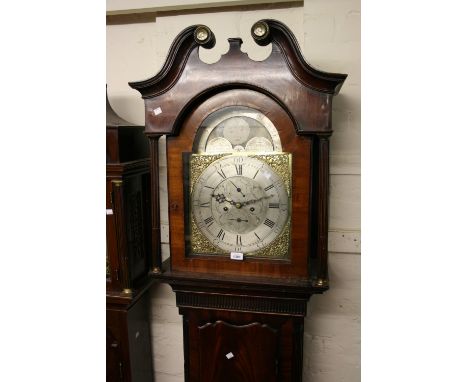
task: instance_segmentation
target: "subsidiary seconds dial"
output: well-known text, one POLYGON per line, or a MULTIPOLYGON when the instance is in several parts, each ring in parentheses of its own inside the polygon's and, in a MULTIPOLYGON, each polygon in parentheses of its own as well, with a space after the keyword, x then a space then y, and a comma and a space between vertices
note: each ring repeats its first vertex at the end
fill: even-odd
POLYGON ((282 179, 268 164, 257 158, 244 155, 229 155, 213 162, 204 170, 194 184, 191 197, 192 211, 195 223, 207 240, 224 252, 237 252, 248 253, 257 251, 271 244, 281 233, 289 218, 289 198, 286 188, 282 179))

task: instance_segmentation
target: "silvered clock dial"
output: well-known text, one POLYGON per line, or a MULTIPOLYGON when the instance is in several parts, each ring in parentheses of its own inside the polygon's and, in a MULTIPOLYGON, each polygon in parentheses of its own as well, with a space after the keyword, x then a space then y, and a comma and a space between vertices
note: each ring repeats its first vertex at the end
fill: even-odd
POLYGON ((290 156, 286 154, 254 155, 249 154, 232 154, 228 155, 191 155, 191 173, 193 178, 190 198, 192 218, 192 248, 194 253, 217 254, 240 252, 246 255, 262 257, 287 257, 289 248, 290 190, 290 156), (275 251, 268 250, 275 243, 275 251))

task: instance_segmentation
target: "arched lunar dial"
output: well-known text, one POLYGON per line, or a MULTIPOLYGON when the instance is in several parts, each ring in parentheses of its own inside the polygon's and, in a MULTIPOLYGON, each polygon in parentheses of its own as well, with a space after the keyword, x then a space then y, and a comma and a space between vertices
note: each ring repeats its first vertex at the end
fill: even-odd
POLYGON ((248 138, 250 134, 250 128, 248 122, 241 117, 232 117, 224 121, 224 137, 230 141, 234 145, 239 145, 245 142, 248 138))
POLYGON ((289 218, 289 200, 288 193, 282 179, 268 164, 257 158, 245 155, 233 154, 214 161, 203 171, 193 185, 191 197, 193 218, 197 226, 207 240, 225 252, 240 252, 245 253, 254 252, 269 245, 281 233, 289 218))
POLYGON ((245 146, 246 151, 262 151, 264 152, 273 151, 273 146, 269 140, 263 137, 253 137, 247 142, 246 147, 245 146))
POLYGON ((200 154, 205 153, 221 153, 221 145, 224 145, 227 141, 231 144, 232 148, 225 148, 224 153, 245 151, 254 152, 282 152, 281 140, 278 131, 275 126, 269 118, 258 110, 243 106, 236 105, 221 108, 208 115, 201 123, 195 137, 192 151, 200 154), (218 138, 223 138, 223 140, 218 140, 218 138))
POLYGON ((209 153, 217 153, 230 152, 233 150, 232 145, 227 139, 220 137, 216 137, 218 138, 214 138, 209 141, 206 147, 206 152, 209 153))

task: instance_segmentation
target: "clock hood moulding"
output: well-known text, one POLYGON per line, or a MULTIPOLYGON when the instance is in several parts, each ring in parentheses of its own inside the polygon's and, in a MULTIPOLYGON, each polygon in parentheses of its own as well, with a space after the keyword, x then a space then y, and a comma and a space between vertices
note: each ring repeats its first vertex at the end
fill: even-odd
POLYGON ((243 41, 239 38, 229 38, 230 49, 217 63, 207 64, 200 60, 198 49, 200 45, 209 49, 215 45, 214 33, 207 27, 202 25, 193 25, 183 30, 176 38, 170 48, 168 56, 161 70, 152 78, 142 81, 128 83, 131 87, 139 91, 145 100, 145 122, 147 135, 177 135, 181 122, 194 104, 198 103, 215 94, 230 89, 252 89, 263 93, 272 98, 282 106, 294 121, 297 135, 320 134, 331 134, 331 107, 332 97, 338 93, 347 75, 319 71, 308 64, 303 57, 296 39, 288 27, 276 20, 266 19, 253 24, 252 36, 258 45, 272 44, 272 51, 269 57, 262 61, 251 60, 246 53, 241 52, 240 47, 243 41), (291 89, 288 93, 283 92, 286 85, 291 89), (271 81, 271 75, 277 76, 276 81, 271 81))

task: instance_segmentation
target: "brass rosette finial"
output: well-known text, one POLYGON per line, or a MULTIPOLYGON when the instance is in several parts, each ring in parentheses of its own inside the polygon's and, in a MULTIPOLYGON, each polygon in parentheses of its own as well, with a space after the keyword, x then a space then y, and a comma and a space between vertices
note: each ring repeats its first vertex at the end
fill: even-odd
POLYGON ((194 38, 197 43, 201 46, 208 49, 212 48, 215 44, 216 40, 214 35, 210 28, 204 25, 198 25, 194 32, 194 38))
POLYGON ((253 24, 252 28, 251 29, 251 35, 258 45, 264 46, 270 43, 270 29, 267 22, 263 20, 260 20, 253 24))

